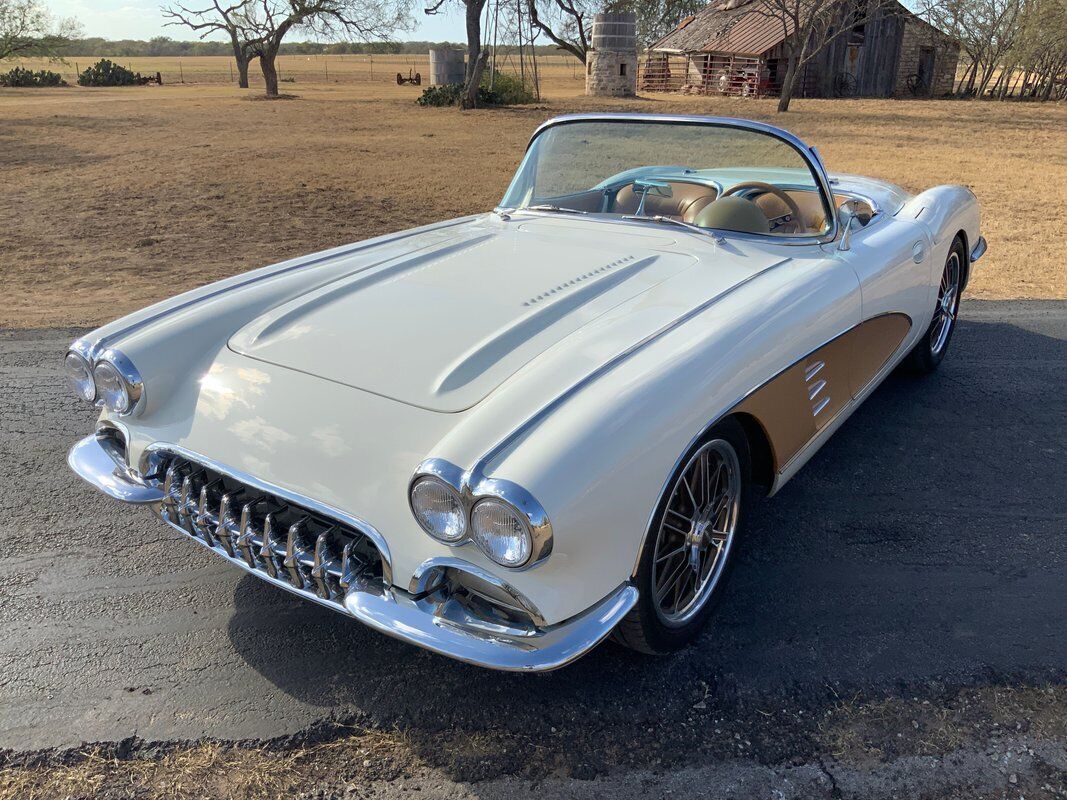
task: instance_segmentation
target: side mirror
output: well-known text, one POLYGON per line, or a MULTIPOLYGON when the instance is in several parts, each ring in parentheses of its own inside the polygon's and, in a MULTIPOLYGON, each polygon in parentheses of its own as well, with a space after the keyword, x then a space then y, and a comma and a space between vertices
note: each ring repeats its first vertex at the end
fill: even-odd
POLYGON ((837 210, 839 225, 842 230, 837 249, 840 251, 847 251, 851 249, 850 243, 853 226, 853 222, 858 218, 855 210, 850 202, 845 202, 837 210))

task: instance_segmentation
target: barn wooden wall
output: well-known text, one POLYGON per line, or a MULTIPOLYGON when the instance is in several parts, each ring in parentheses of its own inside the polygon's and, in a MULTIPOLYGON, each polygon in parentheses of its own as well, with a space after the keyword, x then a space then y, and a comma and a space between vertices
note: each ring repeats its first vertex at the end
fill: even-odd
MULTIPOLYGON (((894 92, 904 28, 904 20, 894 4, 876 15, 867 22, 853 73, 856 80, 854 95, 869 97, 890 97, 894 92)), ((842 72, 850 71, 848 57, 850 47, 849 42, 854 40, 852 34, 841 34, 815 59, 808 65, 804 85, 808 92, 815 95, 829 97, 835 96, 835 83, 842 72)))

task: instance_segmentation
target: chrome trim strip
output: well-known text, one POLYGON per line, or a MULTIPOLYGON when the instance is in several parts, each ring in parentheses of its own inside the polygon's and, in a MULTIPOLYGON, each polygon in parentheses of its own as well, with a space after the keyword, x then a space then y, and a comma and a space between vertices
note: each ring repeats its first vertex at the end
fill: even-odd
POLYGON ((786 258, 743 280, 664 325, 610 359, 563 391, 518 426, 514 428, 480 457, 464 477, 464 484, 469 485, 477 484, 484 476, 489 464, 503 452, 516 439, 527 434, 570 398, 656 340, 695 318, 723 299, 772 270, 793 260, 786 258))
POLYGON ((973 249, 970 255, 970 263, 973 264, 983 257, 987 250, 987 243, 984 237, 979 236, 978 240, 973 249))
MULTIPOLYGON (((839 223, 832 199, 833 195, 826 170, 817 149, 786 130, 767 124, 739 118, 689 115, 667 115, 643 113, 615 113, 608 112, 564 115, 545 121, 535 130, 527 145, 526 154, 538 136, 551 127, 569 123, 602 121, 607 122, 634 122, 667 123, 728 127, 751 131, 778 138, 794 148, 810 168, 822 192, 827 219, 831 221, 831 228, 827 233, 816 237, 777 237, 728 231, 717 231, 725 235, 756 239, 760 241, 772 241, 779 244, 809 244, 835 241, 839 231, 839 223)), ((525 165, 525 156, 512 182, 518 179, 525 165)), ((511 191, 510 183, 505 198, 511 191)))
POLYGON ((114 441, 107 433, 107 428, 91 434, 77 442, 68 453, 67 464, 80 477, 110 497, 132 504, 149 504, 159 502, 164 495, 161 491, 145 484, 140 477, 127 466, 125 452, 118 449, 114 441))
POLYGON ((145 448, 140 461, 140 473, 146 474, 150 473, 154 454, 167 453, 178 455, 261 491, 280 497, 294 504, 334 519, 352 527, 368 537, 382 555, 383 581, 386 587, 391 586, 393 581, 391 554, 387 542, 378 530, 363 519, 326 504, 262 480, 242 471, 234 469, 186 448, 168 443, 156 442, 145 448))

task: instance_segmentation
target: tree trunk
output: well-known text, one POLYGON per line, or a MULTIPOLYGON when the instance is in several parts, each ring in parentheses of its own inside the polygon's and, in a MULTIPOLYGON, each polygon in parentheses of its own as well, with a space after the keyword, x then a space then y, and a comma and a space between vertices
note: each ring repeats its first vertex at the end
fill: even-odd
POLYGON ((486 0, 465 0, 466 10, 467 55, 466 76, 468 84, 475 69, 481 53, 481 15, 486 0))
POLYGON ((242 53, 236 60, 238 71, 238 80, 239 88, 245 89, 249 89, 249 78, 248 76, 250 59, 242 53))
POLYGON ((798 70, 795 57, 789 57, 787 70, 780 88, 780 95, 777 110, 780 114, 788 111, 793 92, 795 87, 795 83, 798 70))
POLYGON ((266 97, 279 97, 278 76, 275 62, 277 54, 276 50, 270 49, 261 53, 259 57, 266 88, 266 97))
POLYGON ((468 80, 462 104, 462 109, 468 109, 476 107, 478 90, 480 85, 483 72, 488 60, 489 53, 488 48, 478 56, 475 61, 475 67, 472 74, 468 80))

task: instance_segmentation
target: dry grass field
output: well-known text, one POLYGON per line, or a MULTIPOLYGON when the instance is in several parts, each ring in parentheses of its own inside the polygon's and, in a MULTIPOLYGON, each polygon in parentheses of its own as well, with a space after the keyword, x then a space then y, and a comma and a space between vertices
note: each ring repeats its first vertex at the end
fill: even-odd
MULTIPOLYGON (((373 235, 491 208, 500 198, 531 132, 542 119, 564 112, 613 109, 745 116, 779 123, 819 146, 831 169, 888 178, 913 191, 946 182, 970 185, 982 202, 989 254, 972 282, 970 296, 986 298, 1067 298, 1067 273, 1062 260, 1067 222, 1067 111, 1062 106, 936 101, 798 101, 787 116, 774 115, 774 101, 658 96, 628 101, 589 100, 581 95, 582 81, 563 59, 545 67, 544 102, 532 107, 466 112, 416 107, 417 88, 395 86, 395 75, 411 57, 374 57, 374 81, 353 55, 348 76, 330 60, 330 82, 297 72, 294 58, 283 59, 282 72, 297 78, 284 89, 296 98, 266 103, 255 89, 243 92, 225 83, 226 59, 182 60, 186 81, 202 75, 203 83, 119 89, 0 90, 0 168, 5 186, 0 201, 0 270, 7 299, 0 316, 0 327, 93 325, 185 289, 256 266, 373 235)), ((156 72, 149 58, 131 62, 136 70, 156 72)))

